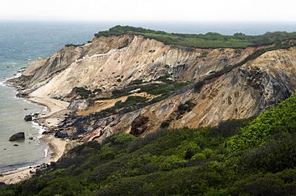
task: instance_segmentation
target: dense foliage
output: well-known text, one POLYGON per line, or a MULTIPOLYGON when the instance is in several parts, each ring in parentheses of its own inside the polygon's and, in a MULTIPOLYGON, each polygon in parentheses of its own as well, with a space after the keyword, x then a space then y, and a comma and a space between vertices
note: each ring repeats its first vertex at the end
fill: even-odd
POLYGON ((192 84, 192 82, 183 82, 168 80, 166 75, 165 77, 160 77, 157 82, 151 81, 153 82, 147 83, 149 82, 144 82, 141 80, 137 80, 133 81, 127 86, 125 88, 113 90, 112 95, 109 99, 111 99, 133 94, 133 91, 137 90, 138 93, 142 92, 146 92, 148 94, 155 95, 159 95, 166 96, 171 94, 179 90, 188 85, 192 84))
MULTIPOLYGON (((123 133, 109 138, 101 144, 94 142, 87 143, 73 149, 48 171, 21 184, 0 187, 0 195, 92 195, 222 195, 296 195, 296 145, 295 141, 296 137, 295 129, 296 125, 296 95, 293 95, 276 107, 251 120, 232 120, 220 123, 218 127, 212 128, 169 130, 164 129, 143 138, 136 138, 131 135, 123 133)), ((185 105, 181 110, 186 109, 185 105)))
POLYGON ((171 45, 182 46, 196 47, 203 48, 219 48, 224 47, 239 48, 244 48, 248 46, 253 46, 266 45, 274 43, 279 43, 285 40, 290 39, 296 39, 296 33, 278 32, 268 32, 263 35, 252 36, 246 35, 242 33, 236 33, 233 35, 222 35, 218 33, 214 33, 210 32, 205 34, 184 34, 168 33, 161 31, 155 31, 153 30, 128 26, 115 26, 107 31, 103 31, 96 34, 96 36, 100 36, 121 35, 127 33, 141 35, 148 38, 152 38, 171 45))

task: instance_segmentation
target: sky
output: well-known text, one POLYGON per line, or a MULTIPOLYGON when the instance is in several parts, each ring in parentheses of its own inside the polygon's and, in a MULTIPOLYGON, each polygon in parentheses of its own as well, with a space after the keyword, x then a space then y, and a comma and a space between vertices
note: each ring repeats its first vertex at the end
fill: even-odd
POLYGON ((1 0, 0 11, 0 20, 14 20, 18 21, 27 20, 66 21, 176 21, 203 22, 212 21, 216 22, 235 21, 243 21, 258 22, 256 21, 270 22, 277 21, 296 22, 296 12, 295 10, 296 4, 295 0, 206 0, 1 0))

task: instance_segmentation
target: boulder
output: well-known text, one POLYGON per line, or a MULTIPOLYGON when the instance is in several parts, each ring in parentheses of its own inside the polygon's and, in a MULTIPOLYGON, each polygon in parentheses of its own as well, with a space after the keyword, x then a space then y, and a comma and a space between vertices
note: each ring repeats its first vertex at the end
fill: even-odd
POLYGON ((13 135, 9 138, 9 141, 15 141, 24 140, 25 138, 25 133, 24 132, 21 132, 17 133, 13 135))
POLYGON ((28 121, 32 121, 33 119, 32 115, 26 115, 24 119, 24 120, 28 122, 28 121))

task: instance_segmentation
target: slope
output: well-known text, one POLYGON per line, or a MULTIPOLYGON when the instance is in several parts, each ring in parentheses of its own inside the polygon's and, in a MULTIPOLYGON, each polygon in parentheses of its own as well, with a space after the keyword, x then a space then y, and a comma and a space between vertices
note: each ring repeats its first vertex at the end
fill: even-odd
POLYGON ((218 127, 211 128, 168 130, 163 130, 148 135, 144 138, 135 138, 131 135, 123 133, 108 139, 102 144, 91 142, 73 149, 53 166, 38 176, 21 184, 0 188, 0 195, 53 195, 57 194, 66 195, 294 195, 296 191, 296 174, 295 159, 296 147, 295 143, 296 95, 292 96, 275 107, 252 120, 232 120, 220 123, 218 127))

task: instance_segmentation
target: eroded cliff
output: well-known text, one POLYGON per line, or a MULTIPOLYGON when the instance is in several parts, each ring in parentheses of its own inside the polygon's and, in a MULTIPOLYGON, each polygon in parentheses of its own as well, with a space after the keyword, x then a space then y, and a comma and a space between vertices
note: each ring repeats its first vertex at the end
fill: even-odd
POLYGON ((64 110, 70 104, 67 111, 68 114, 58 127, 53 127, 52 131, 65 134, 73 139, 88 141, 95 139, 101 141, 108 136, 122 132, 129 132, 140 137, 161 128, 170 128, 175 129, 183 127, 197 128, 203 126, 216 126, 219 122, 231 119, 242 119, 252 117, 277 104, 295 92, 296 60, 296 48, 278 49, 260 53, 256 56, 256 52, 273 46, 249 47, 242 49, 223 48, 205 49, 171 46, 155 40, 146 38, 140 35, 125 34, 116 36, 96 36, 91 42, 81 46, 69 46, 62 49, 48 58, 37 59, 29 64, 22 76, 13 82, 18 86, 20 94, 36 99, 58 100, 64 110), (245 60, 253 55, 254 57, 247 61, 245 60))

